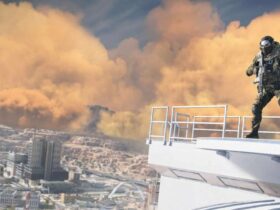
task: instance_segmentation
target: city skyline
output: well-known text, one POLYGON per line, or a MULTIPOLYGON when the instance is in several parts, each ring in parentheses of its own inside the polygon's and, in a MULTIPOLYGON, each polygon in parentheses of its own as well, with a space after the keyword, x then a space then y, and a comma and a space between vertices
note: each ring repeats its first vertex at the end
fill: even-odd
POLYGON ((107 208, 109 207, 142 209, 146 204, 148 183, 155 175, 155 171, 147 167, 147 156, 141 152, 136 152, 125 143, 115 139, 109 139, 103 136, 92 136, 78 135, 43 129, 37 129, 35 135, 35 129, 15 129, 4 126, 0 126, 0 172, 0 208, 24 208, 32 210, 43 209, 54 209, 107 208), (61 174, 56 173, 55 169, 60 169, 62 166, 69 174, 68 180, 61 179, 61 174), (29 176, 25 176, 25 172, 30 172, 29 176))

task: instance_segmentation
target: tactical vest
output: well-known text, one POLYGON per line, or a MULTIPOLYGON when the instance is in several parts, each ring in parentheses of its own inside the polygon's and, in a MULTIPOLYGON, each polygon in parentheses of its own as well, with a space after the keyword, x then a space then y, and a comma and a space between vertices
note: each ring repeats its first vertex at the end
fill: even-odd
POLYGON ((280 88, 280 59, 278 53, 273 53, 275 54, 265 57, 264 57, 261 55, 258 60, 259 66, 259 71, 257 76, 259 77, 259 85, 263 86, 261 87, 267 90, 279 90, 280 88))

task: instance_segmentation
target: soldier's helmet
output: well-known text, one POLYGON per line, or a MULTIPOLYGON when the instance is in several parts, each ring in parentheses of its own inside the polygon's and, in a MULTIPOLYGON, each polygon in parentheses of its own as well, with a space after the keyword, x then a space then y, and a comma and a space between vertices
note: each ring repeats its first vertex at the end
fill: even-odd
POLYGON ((272 52, 274 45, 274 39, 270 36, 266 36, 262 38, 260 42, 260 49, 263 54, 266 55, 270 54, 272 52))

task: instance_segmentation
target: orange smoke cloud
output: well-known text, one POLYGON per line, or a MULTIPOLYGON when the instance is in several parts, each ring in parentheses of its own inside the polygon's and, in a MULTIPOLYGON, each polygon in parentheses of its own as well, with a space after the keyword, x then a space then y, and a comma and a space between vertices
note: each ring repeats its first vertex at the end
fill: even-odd
MULTIPOLYGON (((51 8, 33 8, 30 3, 10 4, 0 3, 0 75, 0 123, 16 126, 27 127, 38 127, 62 129, 81 129, 88 123, 89 112, 87 106, 93 104, 99 104, 114 110, 116 114, 108 113, 103 113, 98 128, 107 134, 130 138, 144 138, 148 132, 149 108, 153 105, 227 104, 231 105, 231 114, 248 114, 256 93, 252 79, 245 76, 245 70, 248 66, 257 52, 259 39, 266 34, 274 36, 276 40, 280 38, 280 12, 269 13, 255 19, 246 27, 240 26, 238 22, 233 22, 225 27, 209 3, 177 0, 165 0, 161 5, 150 12, 147 18, 147 27, 150 33, 150 41, 143 48, 139 47, 138 39, 130 38, 122 41, 117 48, 109 52, 98 39, 88 32, 81 26, 79 17, 51 8)), ((273 103, 267 110, 268 114, 277 113, 278 107, 273 103)))
MULTIPOLYGON (((245 70, 250 64, 254 56, 258 50, 258 44, 261 37, 268 34, 279 40, 280 28, 279 24, 277 24, 280 20, 280 13, 276 12, 264 15, 255 19, 246 27, 240 26, 239 22, 235 21, 224 27, 217 15, 209 3, 195 3, 188 1, 175 1, 167 0, 159 7, 153 10, 147 18, 148 24, 152 29, 152 33, 156 38, 154 41, 147 44, 138 56, 131 61, 131 57, 125 55, 125 49, 132 44, 132 40, 125 40, 121 43, 119 48, 114 51, 114 56, 119 55, 129 62, 140 63, 153 63, 155 56, 159 62, 156 70, 149 68, 142 71, 157 73, 155 89, 149 89, 155 93, 154 99, 150 106, 154 104, 168 105, 187 105, 230 104, 230 114, 243 115, 251 114, 251 105, 256 95, 256 89, 252 83, 254 79, 245 77, 245 70), (152 55, 150 60, 147 55, 152 55)), ((134 116, 135 127, 122 118, 126 113, 115 115, 110 118, 106 117, 102 125, 102 130, 110 130, 110 134, 120 135, 120 129, 116 126, 119 121, 124 127, 128 127, 142 138, 146 137, 148 129, 149 113, 145 108, 140 114, 134 116), (143 119, 142 124, 146 126, 146 132, 139 134, 139 119, 143 119), (142 117, 145 111, 146 116, 142 117)), ((277 114, 279 107, 274 102, 265 109, 265 114, 277 114)), ((123 129, 121 134, 132 138, 136 136, 123 129)), ((141 51, 136 49, 133 51, 141 51)))
POLYGON ((135 109, 135 103, 125 103, 133 97, 135 102, 141 104, 143 94, 126 79, 127 70, 125 62, 121 59, 110 60, 107 51, 100 41, 80 26, 79 18, 70 14, 50 8, 35 9, 29 3, 11 4, 0 3, 0 15, 1 19, 0 26, 0 114, 1 112, 0 123, 16 126, 27 127, 43 127, 61 129, 73 128, 77 129, 83 127, 87 122, 88 110, 87 106, 91 104, 101 104, 116 110, 127 109, 131 110, 135 109))
POLYGON ((205 34, 211 34, 217 32, 221 29, 223 25, 219 18, 218 14, 214 12, 210 4, 206 2, 195 3, 190 1, 178 0, 170 1, 172 0, 164 0, 163 5, 156 8, 150 13, 147 19, 147 24, 152 34, 162 41, 164 40, 167 41, 174 46, 180 48, 188 43, 192 38, 197 37, 205 36, 205 34))

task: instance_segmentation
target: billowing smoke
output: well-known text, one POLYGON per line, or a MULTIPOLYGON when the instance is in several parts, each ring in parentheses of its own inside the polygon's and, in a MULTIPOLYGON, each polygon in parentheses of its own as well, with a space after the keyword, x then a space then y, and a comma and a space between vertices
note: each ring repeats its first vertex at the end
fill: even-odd
MULTIPOLYGON (((238 21, 231 22, 228 26, 223 26, 218 16, 209 3, 195 3, 195 1, 165 0, 162 5, 150 12, 147 18, 147 24, 153 39, 141 50, 137 45, 137 40, 129 39, 124 41, 112 52, 113 58, 122 57, 126 62, 130 71, 136 68, 139 81, 151 82, 144 85, 149 97, 152 92, 154 96, 150 105, 197 105, 220 104, 230 104, 230 114, 237 115, 251 115, 251 105, 256 95, 256 88, 253 84, 253 78, 247 78, 244 73, 258 50, 258 44, 261 37, 268 34, 280 40, 280 25, 276 25, 280 18, 280 12, 275 12, 256 18, 246 27, 240 25, 238 21)), ((147 135, 149 116, 147 105, 137 113, 120 112, 110 117, 106 115, 100 127, 112 134, 124 135, 132 138, 138 136, 143 138, 147 135)), ((277 114, 278 106, 274 101, 265 109, 265 114, 277 114)))
MULTIPOLYGON (((93 104, 98 104, 116 112, 101 112, 101 120, 97 127, 107 134, 137 139, 145 137, 147 133, 150 105, 176 105, 229 103, 234 114, 248 114, 256 93, 252 80, 246 77, 244 72, 258 49, 259 39, 264 35, 269 34, 280 40, 280 13, 276 12, 264 15, 255 19, 246 27, 240 26, 238 22, 233 22, 225 27, 209 3, 201 2, 177 0, 165 0, 160 6, 151 11, 147 17, 147 28, 151 40, 142 49, 136 39, 130 38, 122 41, 116 49, 108 51, 98 39, 88 32, 81 26, 79 17, 51 8, 33 8, 30 3, 10 4, 0 4, 0 123, 14 126, 27 127, 40 127, 60 129, 84 129, 92 121, 89 106, 93 104)), ((267 110, 269 114, 277 112, 278 106, 274 103, 267 110)))
POLYGON ((91 105, 89 106, 90 114, 89 121, 87 127, 86 125, 85 131, 91 133, 98 132, 98 124, 99 124, 101 120, 102 114, 107 113, 105 114, 111 115, 115 114, 114 112, 106 107, 105 107, 98 105, 91 105))
POLYGON ((134 86, 127 77, 127 64, 121 59, 110 60, 107 51, 100 41, 80 26, 79 17, 50 8, 44 8, 34 9, 30 3, 10 4, 0 3, 0 111, 0 123, 14 126, 29 127, 42 127, 60 129, 80 129, 88 123, 89 112, 88 105, 95 104, 101 104, 117 111, 124 109, 132 110, 143 101, 143 96, 140 90, 134 86), (132 97, 135 103, 128 103, 132 97))

